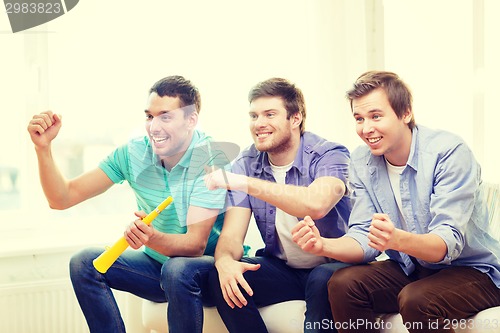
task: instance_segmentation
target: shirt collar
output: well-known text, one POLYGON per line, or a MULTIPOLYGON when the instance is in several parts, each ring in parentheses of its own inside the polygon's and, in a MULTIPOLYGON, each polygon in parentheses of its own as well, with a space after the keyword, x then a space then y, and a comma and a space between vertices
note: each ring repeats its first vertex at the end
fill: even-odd
MULTIPOLYGON (((418 154, 416 153, 418 149, 418 127, 414 126, 412 130, 412 135, 411 146, 407 164, 409 166, 416 171, 418 163, 418 154)), ((378 168, 383 163, 385 166, 385 161, 384 156, 376 156, 371 153, 369 159, 368 157, 367 165, 372 165, 378 168)), ((374 169, 370 169, 370 172, 373 173, 374 169)))
POLYGON ((414 126, 412 130, 412 139, 410 152, 407 164, 409 166, 416 171, 417 171, 418 161, 418 156, 417 152, 419 147, 418 144, 418 126, 414 126))
MULTIPOLYGON (((296 168, 300 174, 304 174, 304 168, 301 168, 301 165, 307 165, 308 163, 304 159, 306 158, 306 154, 303 154, 304 146, 304 137, 302 134, 300 137, 300 142, 298 150, 293 162, 291 169, 296 168)), ((261 152, 259 158, 258 157, 259 162, 255 170, 255 174, 260 174, 264 171, 269 174, 272 174, 272 169, 269 160, 269 155, 265 152, 261 152)), ((308 148, 310 147, 305 147, 308 148)))

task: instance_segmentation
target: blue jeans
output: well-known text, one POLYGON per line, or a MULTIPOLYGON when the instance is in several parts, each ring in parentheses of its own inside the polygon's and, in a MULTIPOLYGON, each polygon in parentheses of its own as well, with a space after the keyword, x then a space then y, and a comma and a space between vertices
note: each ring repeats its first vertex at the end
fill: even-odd
POLYGON ((291 300, 306 300, 306 309, 304 325, 304 332, 310 333, 315 332, 335 332, 331 310, 328 298, 327 282, 335 271, 350 265, 338 262, 323 264, 311 269, 297 269, 289 267, 284 261, 274 257, 252 257, 242 259, 241 261, 254 264, 261 263, 261 268, 256 271, 248 271, 244 273, 244 277, 249 284, 253 291, 253 297, 249 296, 240 286, 241 291, 248 302, 245 307, 231 309, 224 300, 220 287, 217 269, 212 270, 209 277, 209 285, 211 289, 211 294, 219 312, 229 332, 247 333, 268 332, 257 307, 260 307, 291 300))
MULTIPOLYGON (((93 248, 83 250, 72 257, 70 263, 70 275, 75 293, 88 325, 91 333, 106 333, 125 332, 124 324, 111 289, 129 292, 142 298, 156 302, 165 302, 170 299, 168 318, 181 318, 170 312, 178 308, 189 309, 190 319, 193 314, 197 318, 202 318, 203 312, 199 289, 195 284, 207 279, 208 273, 203 277, 204 272, 213 267, 213 257, 206 257, 188 258, 191 265, 180 266, 175 264, 176 260, 169 259, 163 265, 151 258, 141 251, 128 250, 123 253, 104 275, 100 273, 93 267, 92 261, 103 252, 101 248, 93 248), (177 268, 187 269, 192 266, 193 271, 171 271, 177 268), (173 288, 164 288, 171 283, 173 288), (188 290, 183 289, 184 285, 188 290), (202 274, 198 273, 198 268, 202 274)), ((202 332, 200 321, 192 321, 184 324, 184 320, 172 319, 169 323, 169 331, 173 333, 180 332, 202 332)))

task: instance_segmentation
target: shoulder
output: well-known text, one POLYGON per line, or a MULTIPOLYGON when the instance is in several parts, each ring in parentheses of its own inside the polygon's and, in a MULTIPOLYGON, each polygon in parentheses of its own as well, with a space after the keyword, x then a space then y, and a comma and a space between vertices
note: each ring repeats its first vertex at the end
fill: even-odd
POLYGON ((117 149, 126 149, 130 150, 138 148, 143 150, 148 147, 150 147, 150 143, 148 138, 147 136, 144 136, 140 137, 135 137, 130 139, 127 143, 128 144, 123 145, 117 149))
POLYGON ((315 154, 322 155, 327 153, 331 151, 335 151, 349 155, 349 151, 344 145, 332 141, 328 141, 328 140, 318 135, 311 132, 306 132, 302 135, 303 145, 303 149, 305 153, 310 154, 315 154))
POLYGON ((458 135, 454 133, 439 129, 434 129, 428 128, 424 126, 417 126, 418 133, 417 131, 416 139, 418 142, 418 149, 419 153, 425 154, 438 155, 445 154, 448 152, 456 150, 459 147, 468 151, 470 150, 463 138, 458 135))
POLYGON ((145 136, 143 137, 136 137, 131 139, 126 143, 121 145, 114 149, 107 159, 122 160, 131 156, 143 156, 150 148, 149 139, 145 136))
POLYGON ((264 153, 257 150, 254 144, 251 145, 243 149, 236 158, 235 161, 237 162, 241 162, 255 160, 259 158, 264 153))
POLYGON ((367 162, 371 156, 372 155, 370 149, 364 144, 363 144, 354 149, 354 150, 351 155, 351 159, 353 163, 358 163, 367 162))

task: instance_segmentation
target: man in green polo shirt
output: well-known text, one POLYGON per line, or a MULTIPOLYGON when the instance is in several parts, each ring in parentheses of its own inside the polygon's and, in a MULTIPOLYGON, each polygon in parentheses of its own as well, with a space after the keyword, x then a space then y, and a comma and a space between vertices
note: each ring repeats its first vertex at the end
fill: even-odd
MULTIPOLYGON (((184 276, 190 279, 189 283, 200 287, 207 280, 204 274, 213 267, 213 254, 223 220, 222 210, 226 193, 223 189, 215 193, 206 188, 203 181, 206 165, 222 167, 228 163, 225 153, 212 147, 211 138, 196 129, 201 104, 199 91, 191 82, 180 76, 170 76, 156 82, 150 90, 144 114, 147 136, 135 139, 116 149, 95 168, 69 181, 60 172, 52 156, 51 143, 62 127, 61 116, 50 111, 35 115, 27 126, 37 154, 41 185, 50 206, 55 209, 66 209, 104 192, 117 183, 127 181, 134 192, 139 212, 135 212, 137 219, 126 228, 124 236, 131 249, 140 249, 144 244, 143 251, 126 250, 104 274, 98 272, 91 262, 104 251, 99 248, 86 249, 73 256, 70 263, 70 274, 75 292, 91 332, 125 332, 125 327, 111 289, 126 291, 155 302, 170 302, 169 313, 178 304, 192 309, 194 318, 202 316, 202 305, 194 291, 180 293, 182 297, 176 297, 176 290, 169 290, 165 272, 169 272, 168 276, 184 276), (175 200, 148 226, 141 220, 169 195, 175 200), (170 256, 192 257, 193 265, 168 265, 170 256)), ((175 320, 169 320, 171 333, 179 329, 175 325, 186 325, 175 320)), ((199 321, 193 320, 191 332, 201 331, 201 327, 196 326, 199 321)))

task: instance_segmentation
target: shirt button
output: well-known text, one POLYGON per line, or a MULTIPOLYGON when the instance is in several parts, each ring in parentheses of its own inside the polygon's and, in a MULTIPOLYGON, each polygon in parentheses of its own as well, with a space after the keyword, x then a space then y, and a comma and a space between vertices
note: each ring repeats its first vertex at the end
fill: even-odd
POLYGON ((275 213, 274 212, 272 209, 268 212, 271 214, 275 213))

